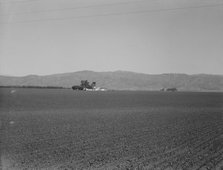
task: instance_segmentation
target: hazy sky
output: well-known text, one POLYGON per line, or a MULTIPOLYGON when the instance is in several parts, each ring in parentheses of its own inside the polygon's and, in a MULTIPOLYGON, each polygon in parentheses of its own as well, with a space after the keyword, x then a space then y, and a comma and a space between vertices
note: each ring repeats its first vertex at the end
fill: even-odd
POLYGON ((104 71, 124 70, 138 72, 153 74, 166 73, 182 73, 195 74, 200 73, 219 74, 223 74, 223 0, 0 0, 0 74, 21 76, 29 74, 37 74, 42 75, 67 72, 71 72, 83 70, 104 71))

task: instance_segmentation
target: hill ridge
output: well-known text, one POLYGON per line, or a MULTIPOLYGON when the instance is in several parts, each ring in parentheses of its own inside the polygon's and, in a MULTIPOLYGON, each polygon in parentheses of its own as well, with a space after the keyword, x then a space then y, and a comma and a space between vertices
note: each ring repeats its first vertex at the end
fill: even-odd
POLYGON ((81 80, 85 79, 91 81, 89 82, 96 81, 98 86, 103 87, 110 89, 117 90, 159 90, 163 88, 170 88, 174 87, 180 90, 185 91, 223 91, 223 75, 203 74, 194 74, 174 73, 152 74, 139 73, 135 72, 119 70, 115 71, 99 72, 88 70, 81 71, 65 73, 61 73, 48 75, 30 75, 17 77, 15 76, 6 76, 4 75, 0 76, 0 86, 49 86, 70 87, 74 85, 79 85, 81 80))

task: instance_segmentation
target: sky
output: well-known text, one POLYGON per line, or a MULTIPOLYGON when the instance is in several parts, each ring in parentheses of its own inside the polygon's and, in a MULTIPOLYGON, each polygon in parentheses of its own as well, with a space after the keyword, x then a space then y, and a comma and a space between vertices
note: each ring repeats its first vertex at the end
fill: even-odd
POLYGON ((108 71, 123 70, 150 74, 173 73, 200 74, 198 73, 215 74, 223 74, 223 0, 0 0, 0 75, 23 76, 32 74, 45 75, 85 70, 100 71, 108 71))

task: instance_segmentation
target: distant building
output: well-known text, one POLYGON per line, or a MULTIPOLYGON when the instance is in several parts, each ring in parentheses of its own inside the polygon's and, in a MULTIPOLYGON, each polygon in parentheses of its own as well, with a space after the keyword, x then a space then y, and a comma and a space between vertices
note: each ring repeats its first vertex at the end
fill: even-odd
POLYGON ((178 91, 177 88, 165 88, 167 89, 163 88, 159 91, 161 91, 174 92, 178 91))
POLYGON ((108 89, 99 87, 95 88, 95 91, 108 91, 108 89))
POLYGON ((81 84, 80 85, 76 85, 72 86, 72 89, 75 90, 90 91, 107 91, 107 89, 99 87, 96 87, 96 82, 92 82, 90 86, 90 82, 89 84, 88 80, 81 80, 81 84))
POLYGON ((167 88, 166 91, 172 92, 176 92, 177 90, 177 88, 167 88))

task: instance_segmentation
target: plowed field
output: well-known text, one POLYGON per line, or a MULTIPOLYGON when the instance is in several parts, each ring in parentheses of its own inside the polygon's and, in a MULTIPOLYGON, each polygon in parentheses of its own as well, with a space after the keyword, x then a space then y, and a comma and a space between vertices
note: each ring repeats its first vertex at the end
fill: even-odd
POLYGON ((77 92, 67 89, 12 89, 2 88, 0 91, 0 141, 1 165, 2 169, 65 169, 124 169, 177 169, 196 169, 200 170, 207 169, 223 169, 223 93, 191 92, 131 92, 125 91, 115 92, 77 92))

